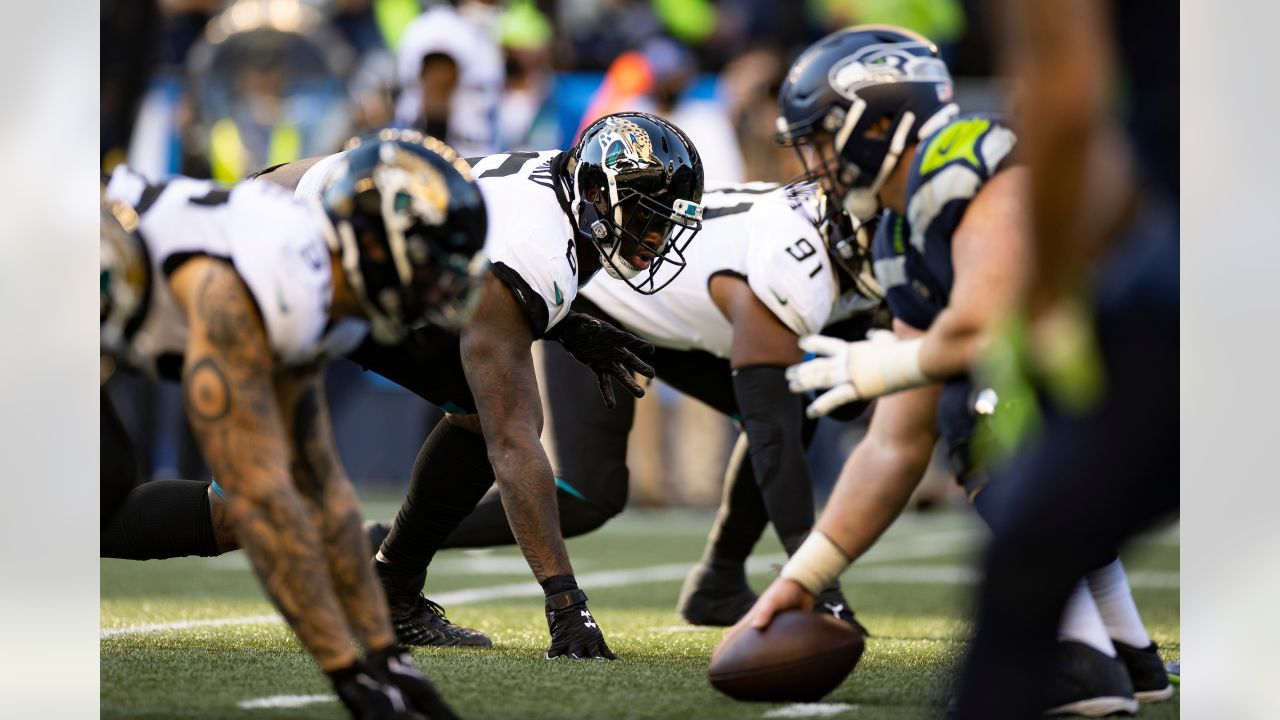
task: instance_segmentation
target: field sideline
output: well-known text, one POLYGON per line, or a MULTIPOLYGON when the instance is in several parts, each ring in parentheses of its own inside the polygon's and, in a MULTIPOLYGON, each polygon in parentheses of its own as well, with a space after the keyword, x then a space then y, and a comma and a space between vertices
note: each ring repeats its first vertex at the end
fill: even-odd
MULTIPOLYGON (((874 635, 856 672, 820 705, 743 704, 719 695, 705 682, 705 663, 724 630, 686 626, 673 609, 683 575, 698 555, 713 517, 708 512, 628 512, 596 533, 568 541, 577 575, 620 663, 552 661, 541 659, 548 640, 539 591, 517 550, 442 552, 433 566, 428 595, 448 608, 451 620, 488 631, 496 646, 487 650, 419 649, 414 654, 457 711, 465 718, 742 718, 794 717, 917 718, 939 716, 952 669, 963 651, 966 606, 975 576, 970 558, 983 533, 973 516, 961 511, 905 516, 868 557, 844 576, 847 596, 874 635)), ((240 552, 219 558, 140 562, 101 561, 101 714, 105 718, 344 718, 326 683, 266 603, 240 552)), ((1125 557, 1146 622, 1167 660, 1179 658, 1178 534, 1174 527, 1145 539, 1125 557)), ((783 555, 769 536, 757 548, 751 580, 759 590, 783 555)), ((1177 718, 1178 697, 1143 709, 1139 718, 1177 718)), ((369 517, 390 517, 395 505, 375 501, 365 505, 369 517)))

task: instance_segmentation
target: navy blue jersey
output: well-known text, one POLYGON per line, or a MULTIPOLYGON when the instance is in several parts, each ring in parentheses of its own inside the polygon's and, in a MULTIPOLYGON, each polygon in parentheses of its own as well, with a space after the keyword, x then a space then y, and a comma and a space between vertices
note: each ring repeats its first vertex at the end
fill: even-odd
POLYGON ((895 317, 920 330, 926 330, 947 304, 954 278, 951 255, 951 240, 970 203, 984 184, 1007 163, 1016 140, 1013 131, 998 118, 987 115, 960 115, 921 142, 909 168, 905 216, 888 210, 871 245, 875 272, 895 317))
MULTIPOLYGON (((1008 164, 1017 136, 1000 118, 987 115, 960 115, 920 142, 908 174, 905 215, 887 210, 872 244, 874 270, 894 317, 915 328, 926 331, 948 303, 954 280, 951 246, 953 236, 971 202, 988 179, 1008 164)), ((970 447, 977 420, 973 411, 974 389, 966 377, 948 382, 939 401, 937 413, 939 429, 958 479, 964 481, 972 469, 970 447)))

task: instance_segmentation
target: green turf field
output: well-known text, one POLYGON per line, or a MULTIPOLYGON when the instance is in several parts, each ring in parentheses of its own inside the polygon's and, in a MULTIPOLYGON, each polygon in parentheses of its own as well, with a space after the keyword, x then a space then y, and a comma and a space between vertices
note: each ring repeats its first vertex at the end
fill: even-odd
MULTIPOLYGON (((630 511, 594 534, 568 541, 577 575, 620 663, 543 660, 548 637, 538 589, 515 549, 442 553, 433 567, 427 594, 445 605, 454 622, 484 629, 496 645, 488 650, 415 650, 417 659, 459 713, 466 718, 756 718, 784 717, 911 718, 938 717, 967 627, 965 608, 973 586, 972 551, 982 534, 975 520, 963 511, 904 516, 874 551, 843 577, 848 598, 873 634, 862 661, 850 678, 816 707, 738 703, 718 694, 705 680, 705 664, 724 630, 685 626, 673 609, 685 568, 697 558, 712 517, 707 513, 630 511)), ((101 561, 101 713, 103 718, 345 718, 326 683, 281 623, 262 618, 272 614, 239 552, 220 558, 145 562, 101 561)), ((1174 529, 1145 538, 1125 558, 1146 623, 1167 659, 1179 658, 1178 537, 1174 529)), ((762 589, 782 556, 771 537, 759 546, 752 584, 762 589)), ((1140 718, 1177 718, 1178 695, 1168 702, 1143 707, 1140 718)), ((390 517, 395 507, 384 502, 367 505, 370 517, 390 517)))

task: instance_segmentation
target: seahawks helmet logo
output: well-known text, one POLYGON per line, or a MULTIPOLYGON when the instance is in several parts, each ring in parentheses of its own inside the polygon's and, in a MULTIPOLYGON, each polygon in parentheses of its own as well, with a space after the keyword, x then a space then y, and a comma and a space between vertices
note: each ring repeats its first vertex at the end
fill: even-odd
POLYGON ((602 152, 602 163, 606 168, 617 170, 620 164, 628 164, 634 167, 643 167, 651 164, 653 157, 653 147, 651 138, 645 130, 635 123, 626 119, 608 118, 598 139, 602 152))
POLYGON ((850 100, 857 100, 857 91, 868 86, 888 83, 911 82, 923 82, 951 84, 951 78, 944 61, 933 55, 930 46, 919 42, 901 42, 870 45, 843 59, 831 67, 827 81, 836 92, 850 100))

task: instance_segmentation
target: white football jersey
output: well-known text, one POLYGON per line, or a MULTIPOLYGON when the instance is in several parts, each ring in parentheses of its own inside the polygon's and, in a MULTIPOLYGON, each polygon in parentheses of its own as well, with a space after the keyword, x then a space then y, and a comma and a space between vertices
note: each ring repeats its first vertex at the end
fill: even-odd
POLYGON ((685 251, 686 267, 674 281, 659 292, 646 296, 635 292, 624 283, 605 276, 583 289, 582 294, 621 324, 627 330, 659 346, 679 350, 700 350, 728 359, 732 342, 732 326, 710 297, 709 282, 715 275, 728 274, 744 278, 754 293, 789 328, 799 335, 818 333, 824 326, 875 306, 875 302, 850 291, 841 296, 831 263, 817 228, 818 215, 816 199, 809 188, 760 183, 708 187, 703 196, 704 226, 685 251))
MULTIPOLYGON (((540 336, 564 318, 579 290, 576 242, 569 218, 561 208, 553 184, 550 165, 560 150, 538 152, 513 152, 468 159, 486 205, 487 229, 484 251, 495 272, 510 285, 529 314, 535 336, 540 336)), ((318 202, 325 181, 330 173, 338 170, 345 152, 322 158, 302 176, 295 191, 295 198, 318 202)))
POLYGON ((447 137, 441 138, 464 156, 483 155, 498 151, 498 111, 505 85, 505 67, 498 40, 491 32, 462 16, 457 10, 447 5, 436 5, 417 17, 404 30, 397 53, 397 74, 401 92, 397 101, 396 121, 407 126, 417 121, 421 111, 419 80, 423 57, 431 53, 441 53, 452 57, 458 66, 458 85, 451 100, 447 137))
POLYGON ((139 212, 138 231, 147 250, 153 278, 145 318, 130 342, 127 361, 148 372, 175 378, 187 343, 187 318, 168 287, 167 278, 192 256, 216 257, 230 263, 247 287, 259 311, 276 361, 283 366, 295 366, 352 351, 369 331, 366 321, 349 317, 332 324, 328 318, 333 289, 330 261, 324 234, 324 221, 313 206, 294 201, 286 191, 269 183, 245 182, 228 189, 213 182, 177 177, 155 184, 122 166, 114 172, 106 190, 106 200, 126 202, 139 212))

